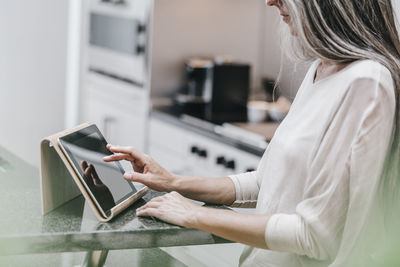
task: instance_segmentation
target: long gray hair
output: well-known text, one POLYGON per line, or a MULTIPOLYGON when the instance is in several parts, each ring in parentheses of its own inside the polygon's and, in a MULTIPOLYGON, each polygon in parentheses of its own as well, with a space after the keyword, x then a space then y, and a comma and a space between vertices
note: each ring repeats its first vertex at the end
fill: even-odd
POLYGON ((296 36, 292 38, 293 53, 298 59, 310 61, 318 58, 324 60, 337 63, 348 63, 362 59, 369 59, 378 62, 386 67, 391 73, 394 81, 396 101, 396 117, 390 149, 386 158, 385 166, 382 176, 382 192, 385 197, 386 208, 392 212, 400 213, 399 207, 392 207, 388 209, 388 205, 398 205, 400 182, 400 114, 399 110, 400 96, 400 43, 396 25, 395 16, 391 0, 282 0, 281 2, 287 7, 296 36))

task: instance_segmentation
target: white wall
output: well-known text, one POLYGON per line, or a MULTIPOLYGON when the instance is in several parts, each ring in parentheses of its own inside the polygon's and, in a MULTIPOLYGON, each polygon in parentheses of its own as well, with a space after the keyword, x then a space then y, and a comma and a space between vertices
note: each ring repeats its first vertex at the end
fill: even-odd
MULTIPOLYGON (((267 6, 264 0, 159 0, 155 0, 153 36, 152 97, 172 96, 178 87, 184 82, 184 60, 194 56, 212 57, 216 55, 231 55, 236 59, 250 63, 252 67, 252 89, 258 89, 261 85, 261 78, 266 77, 276 79, 279 73, 281 64, 280 27, 287 27, 287 25, 281 25, 281 18, 276 8, 267 6)), ((305 73, 304 67, 294 65, 285 57, 282 62, 283 66, 282 76, 280 85, 285 95, 293 99, 305 73)))
POLYGON ((0 10, 0 145, 12 151, 30 163, 39 166, 39 145, 41 138, 61 130, 64 125, 65 74, 67 35, 67 19, 68 1, 38 0, 14 0, 10 1, 3 1, 0 10))
POLYGON ((155 0, 155 11, 154 15, 152 89, 152 95, 172 95, 176 89, 183 81, 184 61, 193 56, 213 57, 217 55, 232 55, 236 60, 248 62, 252 65, 253 87, 257 87, 262 70, 262 49, 264 25, 263 26, 265 4, 265 0, 155 0))
POLYGON ((280 34, 280 18, 279 14, 275 8, 264 5, 263 9, 264 9, 263 31, 264 35, 262 40, 263 54, 261 55, 263 59, 263 63, 262 67, 264 76, 275 79, 278 75, 280 69, 281 53, 280 42, 279 38, 280 34))

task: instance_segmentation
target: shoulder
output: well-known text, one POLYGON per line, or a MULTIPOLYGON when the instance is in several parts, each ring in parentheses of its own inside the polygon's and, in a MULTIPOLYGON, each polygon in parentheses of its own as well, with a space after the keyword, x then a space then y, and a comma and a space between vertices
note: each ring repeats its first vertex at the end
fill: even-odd
POLYGON ((371 60, 360 60, 352 63, 348 66, 346 70, 346 74, 349 87, 354 91, 360 91, 360 93, 385 93, 395 100, 395 94, 394 81, 392 77, 391 72, 383 65, 375 61, 371 60))
POLYGON ((349 77, 351 77, 348 89, 348 96, 353 97, 357 100, 357 104, 363 103, 366 105, 371 105, 375 108, 380 108, 387 114, 392 114, 395 112, 396 100, 394 80, 393 79, 390 71, 383 65, 375 61, 369 60, 362 60, 352 63, 348 70, 349 77))
POLYGON ((350 64, 348 68, 348 73, 351 78, 351 83, 356 83, 361 80, 362 81, 369 80, 379 84, 383 87, 387 89, 394 90, 394 86, 393 79, 391 73, 385 66, 378 62, 371 60, 359 60, 350 64))

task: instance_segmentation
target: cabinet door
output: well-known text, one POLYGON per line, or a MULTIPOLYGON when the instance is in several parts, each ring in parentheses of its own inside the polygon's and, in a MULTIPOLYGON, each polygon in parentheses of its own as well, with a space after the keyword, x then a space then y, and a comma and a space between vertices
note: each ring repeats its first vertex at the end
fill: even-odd
POLYGON ((86 121, 95 123, 104 135, 108 142, 119 145, 129 145, 143 151, 146 149, 147 115, 148 100, 145 90, 131 86, 115 79, 96 74, 89 74, 85 88, 84 96, 82 102, 84 114, 82 118, 86 121))
POLYGON ((176 174, 184 175, 188 175, 187 166, 186 161, 187 161, 185 147, 186 132, 181 129, 164 122, 157 119, 151 118, 149 124, 149 155, 152 157, 165 168, 169 171, 176 174))
POLYGON ((186 167, 184 163, 186 159, 182 156, 178 155, 172 155, 171 152, 159 147, 159 146, 150 144, 149 147, 149 155, 162 166, 170 172, 175 174, 182 175, 188 175, 187 167, 186 167))
POLYGON ((119 145, 126 145, 133 146, 140 150, 144 150, 145 142, 145 132, 142 130, 145 126, 145 118, 133 114, 125 110, 109 105, 103 100, 96 97, 92 97, 87 102, 88 119, 97 125, 107 140, 108 142, 119 145))

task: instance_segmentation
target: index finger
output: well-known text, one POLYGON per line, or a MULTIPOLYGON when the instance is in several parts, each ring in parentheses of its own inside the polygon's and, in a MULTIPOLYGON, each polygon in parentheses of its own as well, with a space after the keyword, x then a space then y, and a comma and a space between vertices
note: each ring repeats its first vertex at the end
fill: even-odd
POLYGON ((127 154, 133 157, 134 159, 139 160, 143 162, 145 161, 145 154, 138 150, 132 147, 125 147, 108 144, 107 147, 108 150, 114 153, 118 153, 127 154))
POLYGON ((103 159, 105 162, 120 161, 122 160, 133 161, 136 159, 129 154, 117 153, 118 154, 114 154, 104 157, 103 158, 103 159))

